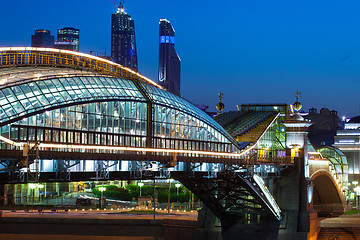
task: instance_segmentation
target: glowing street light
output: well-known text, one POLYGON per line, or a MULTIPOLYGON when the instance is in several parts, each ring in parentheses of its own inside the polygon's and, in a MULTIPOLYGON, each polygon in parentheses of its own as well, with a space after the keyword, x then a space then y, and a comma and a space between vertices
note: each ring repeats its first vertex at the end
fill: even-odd
POLYGON ((142 196, 141 193, 141 189, 144 185, 144 183, 140 182, 141 183, 138 183, 139 188, 140 186, 140 195, 138 196, 142 196))
POLYGON ((175 186, 177 189, 177 197, 179 193, 179 187, 181 187, 181 184, 180 183, 176 183, 175 186))
POLYGON ((103 201, 103 192, 107 190, 106 189, 105 187, 100 187, 97 189, 101 192, 100 203, 100 208, 104 207, 102 206, 103 204, 102 205, 103 201))

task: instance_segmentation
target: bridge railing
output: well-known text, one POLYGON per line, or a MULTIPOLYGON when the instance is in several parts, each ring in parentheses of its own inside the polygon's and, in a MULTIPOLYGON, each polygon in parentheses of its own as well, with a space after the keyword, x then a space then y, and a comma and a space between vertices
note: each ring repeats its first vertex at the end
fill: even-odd
POLYGON ((46 48, 20 47, 10 47, 8 48, 0 48, 0 67, 23 66, 30 66, 34 65, 39 66, 74 66, 85 69, 92 69, 99 73, 123 77, 128 79, 141 80, 156 86, 162 89, 165 89, 150 79, 131 69, 105 59, 98 57, 82 53, 65 50, 46 48))
POLYGON ((294 164, 294 158, 293 160, 290 156, 286 156, 286 151, 284 150, 272 150, 256 149, 255 164, 286 164, 286 165, 290 164, 290 165, 294 164))

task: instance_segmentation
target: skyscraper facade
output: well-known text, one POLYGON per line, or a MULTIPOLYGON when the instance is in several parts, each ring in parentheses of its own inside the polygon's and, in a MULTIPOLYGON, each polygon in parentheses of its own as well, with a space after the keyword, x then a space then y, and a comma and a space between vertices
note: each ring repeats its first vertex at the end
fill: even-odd
POLYGON ((34 47, 44 47, 53 48, 54 46, 54 36, 51 35, 49 30, 41 29, 37 30, 35 30, 35 34, 31 36, 31 46, 34 47))
POLYGON ((131 19, 131 16, 126 13, 123 6, 120 6, 116 13, 112 14, 111 39, 111 56, 114 61, 124 66, 132 69, 137 71, 138 69, 137 52, 136 48, 135 31, 134 20, 131 19))
POLYGON ((166 88, 170 92, 179 96, 180 96, 180 63, 181 61, 175 49, 175 32, 170 22, 165 19, 161 19, 159 23, 159 57, 158 80, 159 84, 166 88))
POLYGON ((55 48, 70 50, 75 51, 79 51, 79 29, 78 29, 71 27, 64 27, 66 28, 58 29, 57 32, 57 40, 55 43, 55 48))

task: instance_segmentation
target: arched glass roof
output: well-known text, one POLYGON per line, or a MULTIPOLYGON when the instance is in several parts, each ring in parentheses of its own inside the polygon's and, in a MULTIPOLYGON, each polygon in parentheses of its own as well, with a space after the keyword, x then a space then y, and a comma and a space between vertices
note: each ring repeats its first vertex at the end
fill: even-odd
POLYGON ((0 122, 2 125, 8 121, 18 120, 35 112, 50 109, 64 105, 69 105, 80 104, 84 102, 109 100, 114 99, 146 101, 132 81, 111 77, 80 76, 78 77, 58 77, 43 80, 39 80, 3 88, 0 87, 0 122))
POLYGON ((339 149, 327 146, 323 146, 325 147, 318 148, 317 151, 321 153, 324 157, 329 159, 333 164, 343 166, 348 165, 348 162, 346 157, 344 153, 341 151, 339 149))
MULTIPOLYGON (((41 128, 61 126, 68 126, 72 120, 71 126, 77 126, 82 129, 119 134, 123 133, 137 136, 142 139, 147 134, 149 126, 152 126, 153 147, 160 148, 190 149, 219 152, 239 152, 240 150, 235 140, 213 119, 187 100, 172 94, 157 86, 157 84, 137 73, 108 61, 84 54, 78 55, 68 51, 39 50, 29 49, 12 50, 6 49, 3 54, 0 47, 0 126, 4 127, 13 124, 20 131, 32 132, 28 130, 23 130, 24 124, 33 129, 34 125, 41 128), (149 125, 148 115, 142 112, 139 116, 139 111, 147 112, 146 105, 152 103, 151 125, 149 125), (179 143, 161 139, 181 139, 179 143), (60 66, 48 66, 61 61, 60 66), (88 64, 86 69, 80 68, 83 64, 88 64), (38 59, 36 53, 40 54, 42 60, 38 59), (211 145, 218 142, 224 145, 211 145), (118 118, 126 120, 119 122, 118 118), (105 74, 106 70, 112 74, 105 74), (95 105, 92 103, 104 103, 95 105), (77 112, 73 117, 73 112, 77 112), (50 120, 51 125, 47 125, 50 120), (195 141, 190 142, 184 140, 195 141)), ((134 140, 134 144, 144 145, 143 140, 134 140)), ((34 137, 21 137, 21 142, 34 137)), ((6 136, 11 136, 9 132, 6 136)))
MULTIPOLYGON (((29 82, 22 83, 8 87, 0 88, 0 121, 1 125, 20 120, 25 117, 44 111, 71 105, 83 104, 89 102, 93 102, 112 101, 116 100, 123 101, 141 101, 146 102, 146 100, 134 83, 133 81, 114 77, 92 76, 75 76, 73 77, 57 77, 29 82)), ((148 91, 153 103, 175 109, 192 116, 201 121, 205 122, 210 126, 214 128, 231 141, 231 136, 210 117, 191 103, 184 99, 174 95, 164 90, 142 83, 143 87, 148 91)))

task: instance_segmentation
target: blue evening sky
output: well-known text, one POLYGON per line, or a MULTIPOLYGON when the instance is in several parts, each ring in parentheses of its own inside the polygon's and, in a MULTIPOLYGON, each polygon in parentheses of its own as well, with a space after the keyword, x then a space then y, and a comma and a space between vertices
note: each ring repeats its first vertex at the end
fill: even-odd
MULTIPOLYGON (((183 96, 196 104, 209 105, 212 111, 218 100, 218 92, 223 91, 226 110, 234 110, 237 104, 248 103, 293 103, 296 90, 302 91, 303 109, 328 107, 348 116, 360 115, 360 13, 360 2, 356 0, 337 1, 333 0, 293 0, 275 0, 271 1, 261 0, 221 1, 207 0, 189 1, 172 1, 126 0, 125 8, 135 21, 139 69, 145 75, 157 81, 158 41, 158 22, 161 17, 170 20, 176 31, 176 49, 182 60, 181 92, 183 96)), ((30 39, 35 29, 49 29, 55 36, 56 29, 68 26, 80 28, 80 51, 87 53, 91 50, 110 53, 110 24, 111 14, 117 10, 110 0, 65 0, 59 1, 39 0, 27 1, 23 0, 9 1, 3 0, 1 4, 0 46, 30 46, 30 39)))

